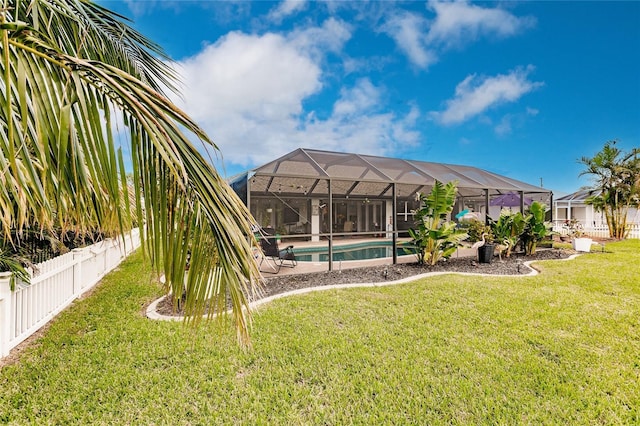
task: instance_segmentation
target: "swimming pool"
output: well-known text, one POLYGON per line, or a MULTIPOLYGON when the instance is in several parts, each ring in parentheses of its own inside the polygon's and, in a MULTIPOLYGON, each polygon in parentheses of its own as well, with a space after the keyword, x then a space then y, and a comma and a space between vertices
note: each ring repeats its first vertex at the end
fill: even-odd
MULTIPOLYGON (((354 244, 333 246, 333 261, 352 261, 393 257, 393 249, 390 242, 383 241, 381 242, 367 242, 354 244)), ((328 247, 327 246, 316 247, 294 248, 296 259, 303 262, 327 262, 329 257, 328 254, 328 247)), ((415 252, 405 243, 399 243, 397 249, 397 256, 411 255, 415 252)))

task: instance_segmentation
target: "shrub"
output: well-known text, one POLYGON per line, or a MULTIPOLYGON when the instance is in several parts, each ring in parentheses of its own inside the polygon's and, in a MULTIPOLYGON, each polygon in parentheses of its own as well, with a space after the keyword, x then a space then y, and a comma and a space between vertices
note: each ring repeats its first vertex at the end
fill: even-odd
POLYGON ((440 259, 448 259, 468 236, 464 230, 458 229, 456 223, 452 221, 446 221, 446 217, 453 209, 457 192, 457 182, 450 182, 445 185, 436 181, 429 195, 417 193, 417 197, 421 202, 421 207, 413 212, 416 219, 416 229, 409 229, 409 233, 412 239, 412 243, 417 249, 418 263, 436 264, 440 259))

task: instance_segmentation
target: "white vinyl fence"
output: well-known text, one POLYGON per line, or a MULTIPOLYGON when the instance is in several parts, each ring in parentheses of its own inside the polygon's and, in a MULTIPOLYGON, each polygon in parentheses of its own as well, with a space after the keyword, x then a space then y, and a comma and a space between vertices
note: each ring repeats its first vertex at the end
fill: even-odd
POLYGON ((10 287, 11 272, 0 272, 0 358, 8 355, 11 350, 35 332, 68 306, 77 298, 97 284, 103 276, 119 265, 122 260, 140 246, 140 229, 134 229, 124 238, 108 239, 84 248, 75 249, 68 253, 36 265, 29 285, 17 279, 13 291, 10 287))
MULTIPOLYGON (((609 238, 609 230, 607 225, 595 226, 588 226, 584 225, 581 229, 586 236, 600 238, 609 238)), ((636 223, 628 224, 629 231, 626 238, 633 239, 640 239, 640 224, 636 223)), ((570 229, 564 224, 564 221, 556 221, 553 230, 561 235, 567 235, 570 233, 570 229)))

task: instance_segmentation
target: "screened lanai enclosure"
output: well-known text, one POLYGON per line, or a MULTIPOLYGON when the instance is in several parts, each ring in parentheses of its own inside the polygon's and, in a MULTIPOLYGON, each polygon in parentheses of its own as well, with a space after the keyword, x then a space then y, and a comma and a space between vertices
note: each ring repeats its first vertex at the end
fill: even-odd
POLYGON ((315 241, 330 237, 391 237, 414 226, 412 211, 418 208, 416 194, 430 191, 435 181, 445 182, 458 181, 458 196, 452 217, 466 210, 465 218, 474 217, 484 221, 488 215, 497 218, 503 208, 522 210, 534 200, 541 201, 548 206, 552 206, 552 194, 549 190, 470 166, 456 165, 300 148, 268 163, 234 178, 230 184, 248 206, 259 227, 271 227, 280 235, 315 241))

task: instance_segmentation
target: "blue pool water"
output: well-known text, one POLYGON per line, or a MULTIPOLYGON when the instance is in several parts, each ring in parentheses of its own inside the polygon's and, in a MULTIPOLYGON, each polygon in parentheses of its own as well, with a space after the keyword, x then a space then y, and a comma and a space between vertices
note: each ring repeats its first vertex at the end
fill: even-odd
MULTIPOLYGON (((364 243, 360 244, 335 246, 333 247, 333 261, 351 261, 372 259, 392 257, 393 250, 390 244, 379 244, 364 243)), ((312 248, 302 248, 300 249, 294 248, 297 261, 303 261, 324 262, 328 261, 328 247, 314 247, 312 248)), ((397 256, 411 255, 414 251, 408 251, 401 247, 397 247, 397 256)))

